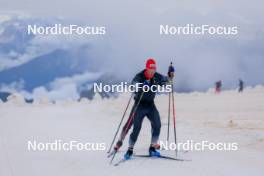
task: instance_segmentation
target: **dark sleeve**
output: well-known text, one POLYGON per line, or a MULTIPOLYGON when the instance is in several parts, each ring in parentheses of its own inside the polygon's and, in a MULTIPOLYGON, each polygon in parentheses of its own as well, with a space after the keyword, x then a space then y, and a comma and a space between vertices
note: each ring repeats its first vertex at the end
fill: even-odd
POLYGON ((161 85, 166 85, 169 81, 168 77, 158 73, 156 73, 156 79, 157 77, 156 81, 158 85, 163 86, 161 85))
POLYGON ((142 82, 141 76, 142 75, 138 74, 132 79, 131 84, 134 84, 142 82))

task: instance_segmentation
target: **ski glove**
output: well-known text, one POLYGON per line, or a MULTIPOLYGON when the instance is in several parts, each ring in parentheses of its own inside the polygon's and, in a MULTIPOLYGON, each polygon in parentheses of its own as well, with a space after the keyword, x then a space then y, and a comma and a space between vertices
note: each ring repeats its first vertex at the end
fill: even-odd
POLYGON ((168 77, 171 79, 173 79, 175 70, 173 66, 171 65, 170 64, 168 71, 168 77))

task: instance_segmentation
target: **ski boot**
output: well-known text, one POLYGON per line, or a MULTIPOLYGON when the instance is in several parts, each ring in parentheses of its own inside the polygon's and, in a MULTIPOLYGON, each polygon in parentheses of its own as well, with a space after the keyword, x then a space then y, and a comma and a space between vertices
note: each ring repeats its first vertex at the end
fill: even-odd
POLYGON ((133 153, 133 148, 129 147, 125 155, 124 156, 125 159, 127 160, 131 159, 131 157, 133 153))
POLYGON ((153 145, 151 145, 149 149, 149 156, 154 157, 152 156, 156 157, 160 157, 160 155, 161 157, 160 152, 157 151, 153 145))

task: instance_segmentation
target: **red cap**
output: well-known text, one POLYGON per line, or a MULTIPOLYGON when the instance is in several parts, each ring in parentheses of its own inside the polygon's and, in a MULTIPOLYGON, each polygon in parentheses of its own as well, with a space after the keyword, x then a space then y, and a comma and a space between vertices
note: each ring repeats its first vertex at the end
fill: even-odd
POLYGON ((155 69, 156 71, 156 63, 154 59, 150 58, 146 61, 146 69, 155 69))

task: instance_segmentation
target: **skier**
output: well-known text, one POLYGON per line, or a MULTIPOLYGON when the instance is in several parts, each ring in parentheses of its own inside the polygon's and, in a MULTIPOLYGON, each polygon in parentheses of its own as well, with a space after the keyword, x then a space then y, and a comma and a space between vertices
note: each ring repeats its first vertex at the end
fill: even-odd
POLYGON ((221 80, 220 80, 216 82, 215 85, 215 93, 220 93, 221 92, 222 82, 221 80))
MULTIPOLYGON (((133 149, 138 137, 139 133, 141 129, 142 123, 145 116, 150 120, 151 124, 152 131, 151 144, 149 148, 149 156, 160 156, 160 153, 156 149, 157 144, 159 137, 161 125, 160 116, 154 102, 155 92, 149 91, 142 94, 143 90, 139 90, 141 91, 135 92, 134 98, 135 102, 131 112, 129 118, 123 128, 119 139, 114 148, 115 152, 122 146, 122 142, 124 139, 126 134, 133 124, 133 130, 129 138, 129 146, 127 151, 125 155, 124 154, 125 159, 130 159, 133 153, 133 149), (139 104, 133 117, 132 116, 136 104, 139 104)), ((146 62, 146 68, 142 71, 137 74, 132 81, 132 84, 138 83, 142 83, 147 86, 158 85, 163 86, 169 81, 168 76, 171 79, 175 75, 171 72, 174 72, 174 68, 169 72, 167 77, 160 74, 156 72, 156 63, 154 59, 150 58, 146 62)))
POLYGON ((244 81, 243 83, 242 79, 239 79, 239 88, 238 92, 241 92, 242 94, 244 87, 244 81))

